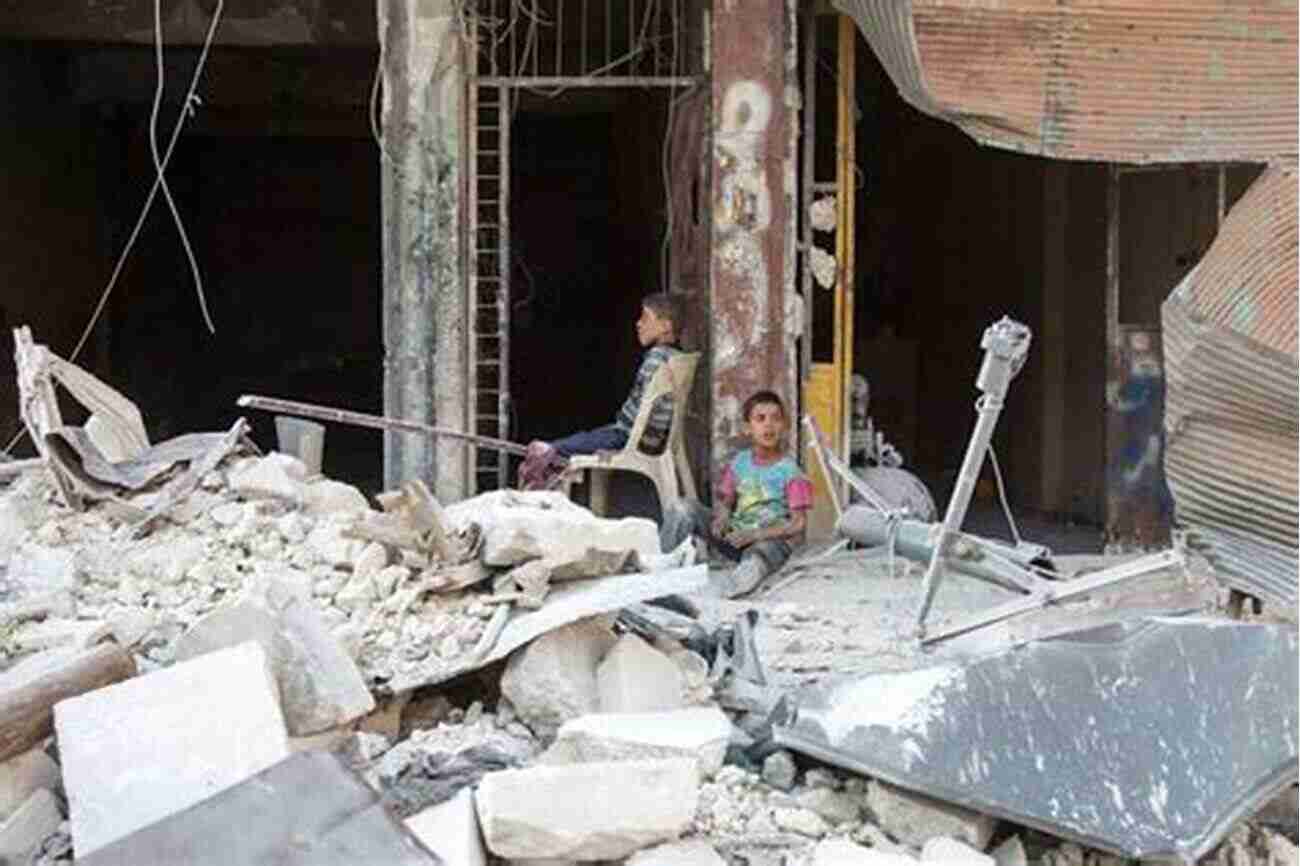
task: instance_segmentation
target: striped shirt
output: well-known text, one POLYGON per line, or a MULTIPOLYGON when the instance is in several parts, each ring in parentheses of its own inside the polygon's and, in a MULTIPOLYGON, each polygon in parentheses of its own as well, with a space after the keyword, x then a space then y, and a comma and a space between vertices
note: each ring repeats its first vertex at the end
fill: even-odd
MULTIPOLYGON (((618 428, 630 433, 640 410, 643 396, 656 372, 667 360, 680 352, 676 346, 659 344, 650 348, 645 354, 636 375, 631 391, 618 413, 615 423, 618 428)), ((670 393, 661 397, 654 404, 640 443, 641 450, 651 453, 660 453, 663 449, 673 416, 673 401, 670 393)))

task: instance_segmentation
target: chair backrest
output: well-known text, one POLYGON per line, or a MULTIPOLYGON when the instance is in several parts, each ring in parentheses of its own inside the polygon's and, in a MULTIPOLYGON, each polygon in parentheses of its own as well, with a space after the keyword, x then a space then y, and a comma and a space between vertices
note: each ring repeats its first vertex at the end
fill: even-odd
POLYGON ((692 386, 700 354, 679 352, 658 368, 644 392, 637 416, 628 439, 627 449, 637 449, 648 423, 653 405, 657 399, 671 393, 673 404, 673 416, 665 443, 665 453, 670 453, 681 439, 686 412, 685 408, 692 386))

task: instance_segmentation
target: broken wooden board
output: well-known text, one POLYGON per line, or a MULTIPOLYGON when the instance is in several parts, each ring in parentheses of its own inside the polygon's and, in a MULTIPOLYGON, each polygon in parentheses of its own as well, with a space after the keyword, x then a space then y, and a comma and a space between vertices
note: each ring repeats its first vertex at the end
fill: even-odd
POLYGON ((76 860, 85 866, 140 866, 144 864, 188 864, 192 866, 222 866, 233 863, 274 863, 286 866, 351 866, 371 863, 395 866, 437 866, 443 862, 383 807, 380 796, 330 752, 298 752, 241 783, 121 839, 108 844, 76 860))
POLYGON ((442 665, 434 661, 416 671, 396 677, 381 687, 383 692, 396 694, 422 686, 442 683, 499 660, 538 636, 583 618, 611 611, 649 599, 673 594, 698 592, 707 585, 708 567, 700 565, 664 571, 623 575, 567 582, 552 588, 540 610, 531 611, 515 609, 506 622, 499 637, 489 651, 480 656, 470 651, 465 660, 442 665))
POLYGON ((1155 617, 1128 619, 1042 641, 973 662, 863 678, 813 688, 797 697, 795 722, 774 729, 776 743, 828 762, 942 800, 1131 858, 1195 861, 1213 848, 1237 821, 1296 781, 1298 736, 1297 633, 1293 625, 1247 624, 1224 620, 1155 617))

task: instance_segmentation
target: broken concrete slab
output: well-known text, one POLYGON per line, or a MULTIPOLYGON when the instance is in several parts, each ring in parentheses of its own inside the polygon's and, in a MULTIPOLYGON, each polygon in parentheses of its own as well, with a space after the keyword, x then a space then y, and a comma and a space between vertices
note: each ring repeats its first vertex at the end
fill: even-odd
POLYGON ((595 673, 601 711, 628 713, 665 711, 682 707, 684 691, 682 671, 674 661, 635 634, 628 633, 622 636, 600 663, 595 673))
POLYGON ((30 855, 48 836, 57 831, 63 819, 56 798, 48 789, 40 788, 30 794, 27 799, 0 824, 0 863, 27 863, 30 855))
POLYGON ((251 641, 61 702, 55 707, 55 721, 75 847, 79 858, 217 793, 278 762, 289 754, 286 732, 268 656, 259 643, 251 641))
POLYGON ((1026 850, 1018 835, 1009 838, 996 847, 991 853, 991 855, 997 866, 1028 866, 1028 859, 1026 850))
POLYGON ((297 458, 287 454, 273 452, 263 457, 248 459, 233 467, 229 473, 227 483, 232 492, 244 498, 273 498, 300 505, 304 499, 307 472, 305 464, 297 458))
POLYGON ((905 855, 884 852, 859 845, 844 839, 827 839, 819 843, 812 852, 809 866, 915 866, 917 861, 905 855))
POLYGON ((492 853, 505 858, 541 857, 586 860, 617 859, 654 844, 676 838, 689 827, 694 816, 699 793, 699 781, 694 760, 672 759, 533 767, 485 775, 476 795, 478 813, 487 846, 492 853))
MULTIPOLYGON (((482 560, 490 566, 505 567, 540 558, 570 563, 575 572, 583 571, 578 564, 594 556, 593 567, 608 568, 608 555, 633 553, 648 557, 660 555, 657 525, 646 518, 607 519, 598 517, 556 491, 492 491, 446 507, 446 515, 453 523, 462 526, 472 521, 481 527, 483 538, 482 560)), ((602 574, 616 573, 606 570, 602 574)))
POLYGON ((431 658, 418 669, 400 672, 387 685, 387 689, 395 693, 444 682, 499 660, 527 642, 559 627, 586 617, 619 609, 629 604, 671 594, 697 592, 707 584, 707 566, 692 567, 650 574, 633 574, 567 582, 551 589, 542 608, 534 611, 513 610, 489 652, 467 659, 458 658, 445 662, 431 658))
POLYGON ((175 657, 179 662, 254 639, 260 643, 270 658, 289 735, 303 737, 335 728, 369 713, 376 706, 357 666, 330 631, 311 599, 309 585, 280 577, 266 577, 237 602, 216 610, 198 621, 176 643, 175 657))
POLYGON ((315 516, 331 514, 345 514, 352 515, 364 513, 371 509, 369 504, 360 490, 353 486, 342 482, 326 478, 322 478, 305 484, 303 491, 303 504, 307 512, 315 516))
POLYGON ((997 821, 993 817, 920 795, 873 779, 868 787, 867 806, 881 828, 908 845, 919 847, 935 836, 946 836, 966 841, 982 850, 986 846, 996 827, 997 821))
POLYGON ((55 790, 61 786, 61 777, 59 767, 42 748, 34 748, 0 763, 0 821, 10 815, 38 789, 55 790))
POLYGON ((1297 634, 1294 626, 1207 619, 1206 617, 1129 619, 1024 646, 968 664, 871 677, 815 688, 799 698, 796 723, 775 730, 778 743, 836 765, 1056 835, 1138 858, 1198 859, 1218 843, 1236 820, 1297 780, 1297 634))
POLYGON ((275 863, 290 866, 353 866, 373 863, 388 866, 437 866, 445 862, 432 853, 382 807, 379 797, 334 755, 307 751, 292 756, 242 782, 117 841, 107 844, 88 856, 78 853, 78 866, 131 866, 184 863, 188 866, 224 866, 235 863, 275 863))
POLYGON ((711 845, 699 839, 693 840, 667 843, 637 852, 626 861, 626 866, 726 866, 726 862, 711 845))
POLYGON ((925 842, 922 847, 920 859, 924 862, 944 862, 954 864, 961 863, 970 866, 996 866, 994 858, 960 841, 942 836, 935 836, 925 842))
POLYGON ((479 827, 473 792, 470 788, 465 788, 453 798, 441 804, 429 808, 407 819, 404 823, 408 830, 428 848, 440 857, 446 864, 458 866, 486 866, 487 857, 479 827))
POLYGON ((720 770, 733 728, 727 716, 715 707, 705 708, 687 708, 653 713, 599 713, 580 717, 564 723, 560 728, 553 746, 542 758, 548 763, 569 763, 667 758, 690 758, 695 760, 702 779, 710 779, 720 770))
POLYGON ((566 721, 597 711, 600 707, 597 685, 597 666, 617 641, 605 617, 592 617, 575 622, 538 637, 510 658, 500 682, 502 693, 514 708, 518 717, 540 737, 551 738, 566 721))

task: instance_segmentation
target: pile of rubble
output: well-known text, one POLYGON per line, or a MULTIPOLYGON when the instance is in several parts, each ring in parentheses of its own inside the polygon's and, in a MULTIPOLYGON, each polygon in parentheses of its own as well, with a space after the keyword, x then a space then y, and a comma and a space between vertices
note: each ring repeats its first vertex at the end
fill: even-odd
MULTIPOLYGON (((142 539, 106 505, 71 511, 42 468, 24 473, 0 499, 0 550, 8 564, 0 590, 0 728, 0 863, 89 863, 236 862, 227 851, 203 853, 213 826, 248 826, 248 858, 298 847, 306 862, 476 863, 601 861, 634 864, 901 864, 941 860, 1007 866, 1036 860, 1062 866, 1110 866, 1115 859, 778 749, 771 734, 790 709, 765 683, 748 616, 708 633, 682 598, 646 605, 657 596, 702 588, 704 568, 691 566, 692 548, 660 556, 653 522, 602 520, 555 494, 494 492, 442 509, 417 485, 380 498, 382 513, 349 485, 308 475, 300 462, 284 455, 234 455, 224 459, 142 539), (465 695, 464 676, 495 659, 506 660, 457 707, 448 695, 465 695), (622 583, 631 588, 584 606, 584 594, 622 583), (353 851, 351 862, 328 859, 339 850, 353 851)), ((1294 843, 1258 822, 1241 826, 1215 856, 1223 864, 1296 862, 1294 843)))

